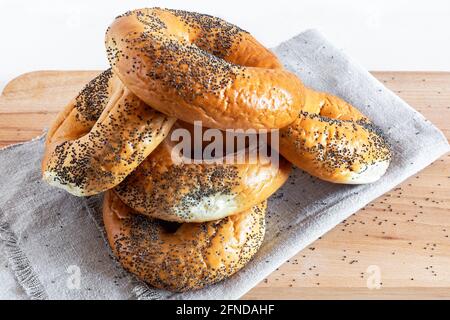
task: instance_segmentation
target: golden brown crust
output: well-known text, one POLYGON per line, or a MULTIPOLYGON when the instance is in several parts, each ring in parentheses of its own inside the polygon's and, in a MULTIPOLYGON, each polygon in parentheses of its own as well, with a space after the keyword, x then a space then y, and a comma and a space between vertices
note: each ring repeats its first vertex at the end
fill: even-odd
POLYGON ((274 55, 260 44, 248 33, 218 18, 185 11, 154 8, 132 11, 116 19, 106 33, 106 44, 109 60, 112 67, 127 87, 148 104, 168 115, 190 123, 201 120, 206 127, 222 129, 238 128, 243 129, 274 129, 283 127, 294 121, 304 102, 303 84, 295 75, 283 69, 274 55))
POLYGON ((108 191, 105 195, 103 207, 103 217, 108 240, 115 254, 123 267, 154 287, 175 291, 183 291, 201 288, 229 277, 243 267, 253 256, 259 248, 263 240, 265 228, 265 216, 266 202, 254 207, 249 210, 218 221, 203 223, 189 223, 181 224, 167 223, 136 214, 119 199, 112 191, 108 191))
POLYGON ((368 183, 378 180, 384 173, 390 161, 390 153, 389 146, 381 131, 376 127, 363 115, 351 105, 339 98, 325 93, 311 91, 307 95, 304 111, 300 113, 296 121, 280 131, 280 153, 291 162, 312 175, 324 180, 337 183, 368 183))
MULTIPOLYGON (((237 162, 237 155, 233 155, 234 162, 214 163, 210 164, 202 163, 186 163, 174 160, 173 153, 176 143, 170 140, 170 134, 145 161, 118 186, 113 189, 119 197, 129 206, 135 210, 150 217, 171 221, 184 222, 202 222, 215 220, 244 211, 265 200, 285 183, 291 171, 291 164, 280 156, 277 163, 267 156, 260 154, 250 162, 250 151, 245 149, 245 163, 237 162)), ((184 124, 178 123, 171 129, 185 128, 184 124)))
POLYGON ((166 116, 147 106, 124 86, 111 70, 107 70, 90 82, 73 101, 69 103, 56 119, 48 134, 42 168, 44 179, 51 184, 65 189, 73 194, 80 196, 86 196, 100 193, 117 185, 152 152, 168 133, 175 120, 166 116))

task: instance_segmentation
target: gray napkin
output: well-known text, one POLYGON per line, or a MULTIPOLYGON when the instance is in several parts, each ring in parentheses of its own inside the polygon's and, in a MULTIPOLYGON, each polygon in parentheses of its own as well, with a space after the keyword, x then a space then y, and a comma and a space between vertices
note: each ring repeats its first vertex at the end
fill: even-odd
POLYGON ((260 251, 246 267, 228 280, 201 290, 178 294, 153 289, 123 270, 113 257, 105 241, 100 213, 101 197, 77 198, 63 191, 50 187, 41 181, 40 168, 44 137, 19 145, 12 146, 0 151, 0 284, 0 298, 77 299, 232 299, 239 298, 285 261, 362 207, 426 166, 449 150, 449 145, 443 134, 422 116, 381 84, 360 66, 334 47, 316 31, 307 31, 273 49, 287 68, 297 74, 308 86, 340 96, 359 108, 383 130, 392 144, 393 160, 385 176, 375 184, 356 186, 331 184, 316 179, 296 169, 287 183, 269 201, 266 236, 260 251))

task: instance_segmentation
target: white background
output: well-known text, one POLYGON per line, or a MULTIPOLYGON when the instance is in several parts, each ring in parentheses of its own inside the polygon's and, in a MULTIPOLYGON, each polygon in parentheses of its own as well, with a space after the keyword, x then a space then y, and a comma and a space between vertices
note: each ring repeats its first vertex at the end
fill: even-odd
POLYGON ((0 0, 0 90, 12 78, 24 72, 42 69, 104 69, 107 65, 103 44, 104 31, 116 15, 133 8, 156 6, 185 9, 219 16, 248 30, 265 45, 271 47, 308 28, 318 28, 337 46, 371 70, 450 70, 450 0, 444 0, 312 0, 308 1, 284 0, 190 0, 166 1, 109 0, 103 1, 83 0, 0 0))

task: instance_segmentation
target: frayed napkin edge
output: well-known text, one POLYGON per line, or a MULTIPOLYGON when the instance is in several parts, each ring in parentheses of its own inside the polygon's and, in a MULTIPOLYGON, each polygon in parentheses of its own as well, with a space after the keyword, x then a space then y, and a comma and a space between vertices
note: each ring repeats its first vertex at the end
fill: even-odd
POLYGON ((24 291, 29 298, 33 300, 44 300, 48 299, 48 296, 43 285, 40 280, 38 275, 33 268, 28 258, 18 244, 18 238, 12 230, 7 222, 3 220, 4 213, 0 209, 0 241, 4 244, 3 252, 13 273, 17 283, 24 291))

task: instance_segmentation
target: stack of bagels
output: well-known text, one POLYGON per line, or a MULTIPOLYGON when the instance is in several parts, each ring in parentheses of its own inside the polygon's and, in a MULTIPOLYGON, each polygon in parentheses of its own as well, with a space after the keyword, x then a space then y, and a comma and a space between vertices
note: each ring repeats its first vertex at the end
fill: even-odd
POLYGON ((257 251, 264 237, 267 200, 288 179, 292 164, 321 179, 336 183, 357 184, 374 182, 385 173, 390 161, 389 146, 379 129, 353 106, 337 97, 305 87, 297 76, 283 68, 277 57, 245 31, 216 17, 178 10, 151 8, 128 12, 116 18, 106 32, 106 51, 111 67, 89 82, 57 117, 48 133, 42 167, 43 177, 49 184, 64 189, 77 196, 89 196, 104 193, 103 218, 108 240, 120 263, 128 270, 155 287, 176 291, 197 289, 227 278, 243 267, 257 251), (194 121, 201 121, 204 127, 223 130, 232 129, 279 130, 279 160, 276 166, 261 155, 256 161, 240 163, 179 163, 173 157, 175 144, 170 135, 177 129, 191 130, 194 121))

